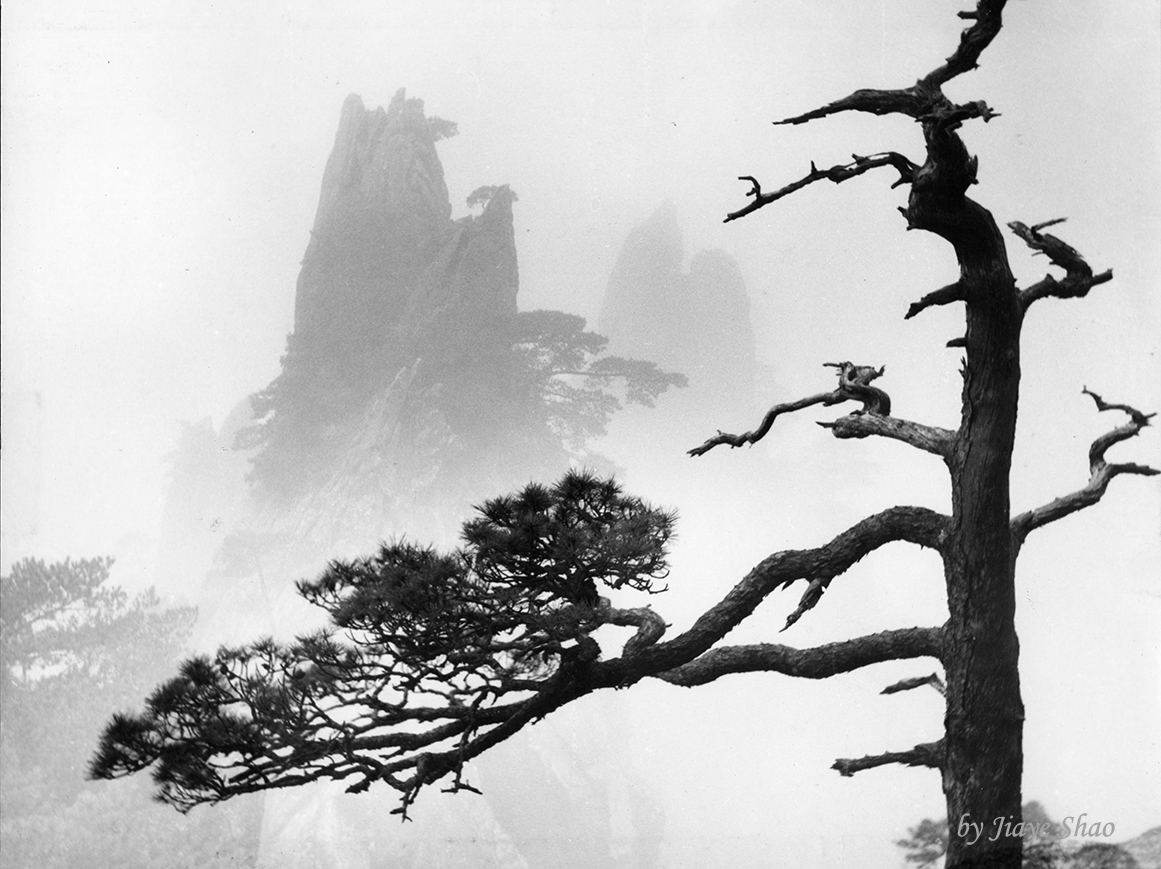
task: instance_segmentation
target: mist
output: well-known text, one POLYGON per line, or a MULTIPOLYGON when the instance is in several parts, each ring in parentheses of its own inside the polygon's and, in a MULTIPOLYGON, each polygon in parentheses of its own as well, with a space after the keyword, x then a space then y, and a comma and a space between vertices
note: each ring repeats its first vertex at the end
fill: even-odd
MULTIPOLYGON (((904 321, 908 304, 956 278, 952 251, 895 216, 907 193, 874 174, 838 185, 815 185, 738 222, 722 219, 746 203, 747 174, 774 188, 859 153, 899 150, 915 159, 923 140, 899 118, 838 116, 798 127, 770 124, 865 87, 907 85, 951 52, 962 24, 946 3, 569 3, 275 4, 199 8, 110 2, 5 5, 3 16, 2 570, 24 560, 114 556, 110 581, 133 594, 153 586, 167 607, 198 606, 188 652, 269 634, 288 638, 323 618, 294 596, 294 581, 317 574, 332 558, 372 553, 381 536, 299 546, 234 583, 215 565, 228 534, 255 522, 245 478, 253 455, 234 451, 232 412, 279 376, 328 165, 348 94, 372 113, 404 90, 427 114, 457 123, 458 135, 435 143, 454 222, 477 213, 466 201, 479 187, 509 185, 520 312, 548 309, 580 315, 620 353, 704 378, 613 416, 606 435, 590 442, 631 492, 679 512, 668 591, 649 602, 679 630, 773 551, 819 545, 866 515, 897 503, 949 509, 941 463, 888 442, 837 441, 813 423, 844 412, 827 408, 786 417, 754 448, 685 455, 714 432, 753 429, 767 406, 831 389, 830 361, 884 366, 895 415, 954 429, 960 411, 960 310, 950 305, 904 321), (698 269, 718 253, 735 265, 752 342, 657 343, 617 324, 611 297, 618 273, 667 271, 698 303, 720 283, 697 284, 698 269), (657 221, 669 250, 626 265, 632 237, 657 221)), ((1008 4, 1004 30, 975 71, 948 86, 957 100, 986 99, 1002 116, 962 131, 981 168, 975 197, 1003 223, 1069 218, 1058 234, 1113 279, 1080 301, 1046 300, 1026 321, 1011 504, 1020 512, 1085 484, 1088 444, 1111 427, 1081 388, 1151 411, 1161 407, 1161 194, 1161 34, 1155 1, 1008 4)), ((889 767, 841 779, 832 762, 937 739, 943 720, 935 691, 880 697, 881 688, 931 666, 896 662, 817 682, 757 673, 687 691, 655 682, 578 701, 480 762, 483 799, 510 806, 543 803, 562 780, 609 788, 594 817, 624 833, 600 811, 645 805, 660 819, 653 857, 624 865, 899 866, 906 828, 945 813, 937 772, 889 767), (594 773, 533 776, 563 758, 594 773)), ((1097 506, 1037 532, 1017 568, 1022 687, 1026 707, 1024 799, 1038 799, 1055 819, 1082 814, 1114 823, 1121 842, 1161 824, 1161 491, 1147 479, 1119 478, 1097 506)), ((361 795, 292 790, 235 816, 257 843, 253 865, 308 866, 289 819, 313 817, 326 859, 373 867, 397 832, 419 865, 584 865, 575 838, 588 816, 546 822, 542 842, 472 794, 423 793, 407 826, 388 815, 395 793, 361 795), (423 844, 429 832, 495 825, 504 831, 482 851, 464 838, 438 858, 423 844), (372 840, 343 839, 362 823, 379 828, 372 840)), ((808 646, 947 618, 938 557, 891 545, 842 576, 818 608, 781 636, 798 590, 773 595, 729 640, 808 646)), ((552 462, 535 465, 469 464, 406 522, 373 531, 453 545, 458 522, 505 480, 525 482, 552 462)), ((85 800, 123 792, 127 812, 141 810, 149 785, 86 784, 85 800)), ((1020 285, 1038 281, 1048 266, 1015 243, 1008 250, 1020 285)), ((1158 463, 1156 429, 1145 429, 1117 460, 1158 463)), ((226 807, 201 807, 185 817, 156 806, 156 825, 199 825, 226 807)), ((116 865, 110 853, 71 854, 71 865, 116 865)))

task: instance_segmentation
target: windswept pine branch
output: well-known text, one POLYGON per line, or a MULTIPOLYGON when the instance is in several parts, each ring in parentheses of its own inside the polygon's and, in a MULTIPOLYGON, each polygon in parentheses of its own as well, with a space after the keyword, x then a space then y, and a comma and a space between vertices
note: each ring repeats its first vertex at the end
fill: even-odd
POLYGON ((893 507, 859 521, 822 546, 811 549, 782 551, 772 554, 757 565, 720 601, 700 616, 690 628, 673 639, 642 650, 631 659, 620 659, 596 665, 609 685, 632 681, 680 666, 706 652, 751 614, 768 595, 778 588, 787 588, 796 581, 838 577, 865 556, 891 542, 902 541, 941 551, 945 543, 950 521, 949 517, 922 507, 893 507))
MULTIPOLYGON (((868 518, 817 549, 781 552, 768 557, 689 629, 666 643, 664 619, 650 608, 614 608, 597 587, 652 592, 667 572, 666 551, 674 517, 625 495, 611 482, 572 473, 551 489, 536 486, 480 506, 480 517, 465 524, 466 549, 449 555, 403 543, 384 545, 374 557, 335 563, 316 580, 299 583, 300 594, 329 613, 333 628, 284 645, 268 639, 185 662, 179 675, 153 692, 142 714, 116 716, 107 728, 90 771, 93 777, 116 778, 153 767, 160 798, 183 810, 242 794, 329 779, 345 782, 353 793, 381 781, 401 792, 404 814, 421 789, 450 776, 453 790, 472 788, 463 778, 464 764, 526 725, 595 690, 624 686, 687 664, 707 652, 774 590, 800 579, 837 576, 871 551, 897 539, 939 548, 948 518, 920 508, 895 508, 868 518), (636 628, 618 657, 604 662, 592 632, 605 625, 636 628)), ((917 629, 872 637, 797 657, 789 651, 758 652, 771 666, 778 655, 788 655, 786 669, 821 678, 820 667, 840 671, 899 656, 939 655, 939 630, 917 629)), ((720 666, 725 658, 710 656, 693 671, 720 666)))
POLYGON ((154 766, 161 798, 184 810, 240 794, 323 779, 349 780, 355 792, 381 780, 403 792, 406 807, 420 788, 450 774, 459 782, 463 763, 532 720, 584 693, 575 675, 597 659, 600 649, 589 635, 604 623, 635 625, 639 631, 626 647, 655 643, 665 626, 647 610, 614 611, 598 589, 654 592, 667 574, 667 546, 676 517, 622 493, 616 483, 573 471, 552 487, 530 485, 517 495, 488 500, 464 527, 465 549, 447 554, 405 543, 385 544, 374 557, 333 563, 318 579, 298 584, 303 598, 329 612, 333 631, 303 637, 288 646, 265 640, 186 662, 178 677, 156 689, 140 715, 116 717, 106 730, 90 771, 93 777, 116 778, 154 766))
POLYGON ((654 678, 683 687, 692 687, 708 683, 727 675, 757 672, 770 672, 798 678, 821 679, 891 660, 901 660, 922 657, 941 657, 940 628, 916 628, 884 632, 807 649, 765 643, 714 648, 690 662, 673 669, 656 674, 654 678))

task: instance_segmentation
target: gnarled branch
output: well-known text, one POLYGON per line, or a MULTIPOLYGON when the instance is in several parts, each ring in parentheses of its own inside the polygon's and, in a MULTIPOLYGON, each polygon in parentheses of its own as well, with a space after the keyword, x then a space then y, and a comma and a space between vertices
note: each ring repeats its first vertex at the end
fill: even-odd
POLYGON ((922 507, 893 507, 860 521, 822 546, 813 549, 784 551, 772 554, 757 565, 718 603, 705 612, 689 629, 673 639, 638 650, 635 654, 593 665, 591 677, 595 683, 609 687, 627 684, 683 665, 706 653, 731 630, 747 618, 770 593, 779 587, 786 588, 798 580, 839 576, 867 554, 890 542, 903 541, 938 550, 942 550, 950 521, 947 516, 922 507))
POLYGON ((862 112, 881 116, 889 114, 903 114, 915 118, 920 117, 928 108, 928 100, 914 87, 896 90, 884 89, 860 89, 845 97, 810 111, 774 122, 775 125, 797 125, 832 115, 850 111, 862 112))
POLYGON ((954 78, 977 67, 978 58, 1000 31, 1002 24, 1001 13, 1006 0, 980 0, 975 11, 958 13, 961 18, 974 21, 973 25, 962 32, 960 42, 955 52, 941 65, 910 87, 902 89, 862 89, 820 108, 774 123, 779 124, 799 124, 842 112, 855 111, 878 115, 903 114, 916 119, 926 119, 938 108, 957 110, 956 122, 975 116, 988 120, 996 115, 982 102, 969 103, 965 106, 952 106, 941 93, 942 85, 954 78))
MULTIPOLYGON (((677 683, 703 672, 707 682, 714 667, 729 667, 730 652, 710 653, 711 647, 751 613, 772 590, 810 575, 839 575, 868 553, 891 541, 903 540, 938 549, 943 541, 950 518, 925 508, 895 507, 861 521, 820 548, 778 552, 761 562, 716 605, 701 616, 691 628, 669 642, 656 642, 665 623, 650 609, 619 610, 601 608, 601 618, 609 623, 638 625, 639 629, 620 657, 606 662, 574 656, 548 679, 540 683, 538 693, 524 701, 501 708, 480 709, 478 714, 498 726, 467 739, 455 749, 426 755, 422 770, 415 755, 383 766, 383 777, 401 789, 422 787, 462 768, 464 762, 503 740, 529 722, 597 689, 623 687, 650 676, 677 683), (416 769, 411 779, 399 781, 389 776, 407 767, 416 769), (705 664, 696 665, 697 656, 704 656, 705 664), (678 671, 693 661, 693 670, 678 671)), ((797 668, 807 678, 822 678, 828 666, 836 673, 895 657, 940 656, 942 632, 936 628, 917 628, 891 632, 811 650, 791 650, 766 653, 767 663, 784 653, 787 671, 797 668)), ((457 722, 447 727, 457 733, 464 728, 457 722)))
MULTIPOLYGON (((304 597, 331 610, 336 626, 350 632, 350 643, 324 631, 285 645, 265 640, 185 662, 179 675, 154 691, 141 715, 117 715, 106 729, 90 774, 113 779, 154 766, 164 799, 183 810, 243 794, 331 779, 344 782, 356 793, 381 780, 402 793, 403 815, 423 788, 446 778, 452 790, 472 789, 463 779, 465 763, 534 721, 597 689, 620 687, 686 663, 708 651, 776 589, 802 578, 837 576, 868 553, 895 539, 941 548, 950 519, 922 508, 894 508, 867 518, 817 549, 781 552, 768 557, 678 638, 660 643, 666 623, 649 608, 615 610, 604 597, 590 604, 585 588, 540 595, 549 575, 538 560, 510 576, 500 569, 505 551, 483 549, 498 537, 471 523, 467 528, 477 542, 471 558, 403 545, 384 545, 376 558, 332 565, 317 581, 299 584, 304 597), (607 623, 637 627, 619 657, 603 662, 594 631, 607 623)), ((603 492, 617 493, 597 481, 568 478, 550 492, 525 490, 518 503, 592 503, 603 492)), ((658 511, 617 496, 616 502, 664 532, 669 520, 658 511)), ((482 507, 492 523, 504 522, 506 500, 482 507)), ((578 564, 596 565, 601 547, 593 540, 578 564)), ((599 572, 610 587, 626 586, 623 573, 599 572)))
POLYGON ((1031 248, 1037 253, 1046 255, 1053 264, 1063 269, 1066 273, 1065 277, 1059 280, 1049 274, 1035 284, 1019 291, 1019 301, 1025 311, 1034 302, 1044 297, 1073 298, 1084 297, 1092 287, 1110 281, 1113 277, 1111 269, 1095 276, 1092 269, 1075 249, 1055 236, 1040 232, 1046 227, 1064 222, 1067 218, 1056 218, 1030 227, 1018 221, 1009 222, 1008 227, 1031 248))
POLYGON ((940 456, 948 461, 954 453, 955 433, 949 430, 920 424, 895 417, 851 414, 831 422, 817 422, 819 426, 831 430, 835 437, 845 439, 878 436, 901 441, 917 448, 940 456))
POLYGON ((736 435, 719 431, 717 435, 709 439, 699 446, 688 451, 688 455, 695 457, 703 455, 717 445, 728 444, 732 449, 748 444, 752 445, 764 437, 769 431, 774 421, 779 415, 799 410, 818 404, 829 406, 852 399, 836 391, 821 393, 791 402, 777 404, 768 411, 757 429, 736 435))
POLYGON ((1120 474, 1152 476, 1161 472, 1151 467, 1134 463, 1108 463, 1105 458, 1106 451, 1116 443, 1136 436, 1155 414, 1146 414, 1128 405, 1105 402, 1101 396, 1085 388, 1082 392, 1092 397, 1099 411, 1120 410, 1130 415, 1129 422, 1097 438, 1089 449, 1090 480, 1083 488, 1058 498, 1047 504, 1016 516, 1011 522, 1012 534, 1020 545, 1031 531, 1098 502, 1105 492, 1110 481, 1120 474))
POLYGON ((890 412, 890 398, 885 392, 868 384, 883 374, 884 368, 875 369, 869 366, 856 366, 849 362, 837 363, 824 363, 824 367, 838 368, 839 384, 834 391, 776 405, 768 411, 757 429, 737 435, 720 432, 698 447, 687 451, 690 456, 696 457, 704 454, 717 445, 728 444, 733 448, 755 443, 767 434, 776 418, 782 414, 802 409, 817 404, 829 406, 850 400, 862 401, 864 406, 860 412, 888 416, 890 412))
MULTIPOLYGON (((645 677, 665 678, 664 673, 674 672, 700 656, 707 656, 705 667, 721 666, 730 656, 707 655, 713 645, 751 614, 770 592, 809 576, 838 576, 871 551, 893 541, 906 541, 938 550, 943 544, 950 518, 923 507, 894 507, 863 520, 816 549, 780 551, 763 560, 717 604, 704 613, 689 629, 668 642, 656 642, 664 626, 660 616, 646 608, 631 610, 600 609, 601 619, 609 623, 637 625, 639 629, 620 657, 607 661, 574 657, 540 685, 538 693, 521 703, 509 705, 501 712, 481 709, 497 726, 440 755, 428 755, 435 763, 420 776, 416 773, 415 785, 427 784, 462 767, 462 763, 512 734, 525 724, 597 689, 625 687, 645 677)), ((870 637, 833 645, 830 649, 787 661, 787 665, 817 672, 820 679, 826 666, 856 668, 860 655, 866 664, 892 659, 892 649, 900 657, 940 656, 941 629, 917 628, 870 637)), ((411 757, 391 769, 415 765, 411 757)), ((681 674, 670 680, 680 684, 681 674)))
POLYGON ((1081 392, 1093 398, 1099 412, 1110 410, 1120 410, 1130 415, 1129 423, 1097 438, 1089 449, 1090 470, 1103 463, 1105 452, 1114 444, 1133 437, 1144 427, 1149 425, 1149 421, 1156 413, 1146 414, 1128 405, 1107 402, 1099 395, 1084 387, 1081 392))
POLYGON ((979 57, 998 34, 1002 26, 1002 11, 1006 0, 979 0, 976 9, 969 13, 960 12, 959 17, 976 22, 971 26, 962 32, 960 42, 956 50, 943 65, 929 73, 921 82, 927 86, 938 87, 957 76, 977 68, 979 57))
POLYGON ((772 672, 799 678, 820 679, 851 671, 885 661, 927 657, 941 657, 942 629, 915 627, 884 632, 807 649, 767 643, 716 648, 679 667, 652 675, 663 681, 684 687, 693 687, 711 682, 730 674, 756 672, 772 672))
POLYGON ((812 161, 810 172, 801 179, 769 193, 762 192, 760 184, 754 176, 740 176, 739 180, 749 181, 752 186, 746 195, 754 198, 748 205, 727 215, 723 222, 729 222, 740 218, 817 181, 829 180, 837 184, 875 168, 889 166, 896 168, 900 176, 892 187, 911 182, 917 166, 901 154, 892 151, 868 156, 852 155, 852 163, 840 164, 824 170, 819 170, 812 161))
POLYGON ((942 768, 943 744, 941 740, 936 742, 917 745, 911 750, 900 752, 891 752, 854 759, 838 759, 831 767, 845 777, 851 777, 857 772, 885 765, 896 763, 912 767, 922 766, 938 769, 942 768))
POLYGON ((638 630, 625 644, 622 655, 629 656, 646 647, 654 645, 663 635, 669 626, 661 616, 648 607, 628 609, 610 609, 603 619, 609 624, 621 626, 635 626, 638 630))

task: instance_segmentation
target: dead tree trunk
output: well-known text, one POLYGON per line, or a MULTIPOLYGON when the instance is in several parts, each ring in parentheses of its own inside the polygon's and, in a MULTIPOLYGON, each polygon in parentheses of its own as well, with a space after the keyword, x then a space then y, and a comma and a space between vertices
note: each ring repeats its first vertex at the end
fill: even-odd
MULTIPOLYGON (((980 54, 1000 32, 1004 0, 979 0, 974 11, 959 13, 974 24, 962 33, 958 49, 945 63, 911 87, 896 91, 864 90, 783 123, 802 123, 844 111, 908 115, 921 124, 927 153, 921 167, 894 152, 854 158, 852 163, 821 171, 812 164, 810 175, 773 193, 763 193, 756 179, 750 177, 752 202, 726 219, 737 219, 817 180, 839 182, 881 166, 892 166, 911 189, 907 208, 901 209, 909 228, 931 232, 950 242, 959 263, 959 280, 911 305, 908 318, 933 305, 964 302, 967 333, 948 344, 965 350, 961 423, 940 450, 951 474, 952 512, 941 545, 950 618, 942 630, 940 658, 946 672, 945 735, 929 752, 942 772, 950 835, 947 869, 1015 869, 1022 864, 1022 838, 1010 832, 1020 822, 1023 714, 1019 672, 1019 644, 1015 628, 1015 563, 1023 537, 1054 505, 1010 519, 1009 478, 1019 398, 1021 325, 1029 303, 1045 296, 1082 297, 1092 285, 1111 279, 1111 272, 1095 276, 1077 253, 1056 238, 1039 234, 1043 226, 1010 225, 1017 235, 1069 273, 1062 282, 1050 277, 1021 292, 1015 285, 1001 232, 990 212, 964 195, 976 180, 977 164, 956 132, 965 121, 995 117, 984 101, 955 105, 941 92, 945 82, 975 67, 980 54)), ((1086 489, 1052 503, 1070 511, 1093 502, 1108 480, 1097 484, 1098 464, 1090 455, 1094 479, 1086 489)), ((866 422, 839 421, 829 425, 838 436, 898 435, 866 422)), ((840 771, 848 773, 884 762, 917 762, 923 752, 839 762, 840 771)), ((691 453, 698 455, 718 444, 754 443, 774 419, 769 413, 761 429, 743 436, 721 435, 691 453)), ((1148 418, 1129 407, 1117 406, 1132 415, 1138 431, 1148 418)), ((1114 466, 1131 473, 1152 472, 1137 466, 1114 466)))
POLYGON ((947 866, 1020 866, 1022 838, 991 835, 996 817, 1020 821, 1023 711, 1018 672, 1019 647, 1015 629, 1015 549, 1010 530, 1009 474, 1015 431, 1020 373, 1019 339, 1022 314, 999 230, 988 212, 964 197, 947 197, 916 182, 907 214, 915 226, 937 232, 953 244, 960 262, 960 282, 967 307, 966 355, 961 423, 949 461, 952 492, 952 519, 943 557, 950 618, 946 625, 943 660, 947 679, 943 774, 951 837, 947 866), (989 835, 957 836, 961 822, 987 823, 989 835))

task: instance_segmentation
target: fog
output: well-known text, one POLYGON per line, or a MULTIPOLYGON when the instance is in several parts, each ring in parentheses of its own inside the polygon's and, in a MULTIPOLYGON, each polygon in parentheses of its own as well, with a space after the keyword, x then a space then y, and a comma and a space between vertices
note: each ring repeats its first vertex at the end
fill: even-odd
MULTIPOLYGON (((770 124, 865 87, 908 85, 952 52, 961 26, 954 3, 884 2, 362 3, 147 4, 128 1, 23 3, 3 7, 3 359, 3 571, 22 558, 115 556, 114 581, 133 591, 153 585, 168 603, 206 605, 198 590, 156 571, 172 456, 184 424, 210 417, 216 430, 239 401, 272 381, 294 322, 295 287, 344 99, 355 92, 369 109, 388 105, 399 87, 460 130, 438 146, 455 218, 470 213, 464 200, 478 186, 508 184, 520 197, 514 208, 520 309, 554 308, 597 320, 622 243, 665 202, 673 203, 687 261, 699 250, 722 249, 737 261, 747 289, 759 363, 755 409, 830 389, 833 360, 884 366, 896 416, 954 429, 960 408, 960 352, 943 346, 964 328, 958 305, 902 320, 910 302, 956 278, 953 252, 934 236, 907 232, 895 209, 907 199, 882 173, 809 188, 737 222, 721 220, 746 202, 746 174, 773 188, 860 153, 894 150, 919 158, 920 130, 902 119, 840 116, 797 127, 770 124)), ((1116 275, 1083 300, 1041 301, 1025 321, 1020 427, 1013 465, 1013 510, 1023 511, 1085 484, 1088 444, 1122 421, 1097 414, 1082 387, 1151 412, 1161 408, 1161 21, 1156 0, 1013 2, 979 69, 948 86, 955 100, 985 99, 1001 116, 962 131, 981 168, 974 195, 1001 223, 1069 218, 1055 230, 1097 269, 1116 275)), ((881 688, 932 665, 890 664, 815 683, 766 674, 728 679, 690 692, 650 682, 593 702, 627 732, 632 770, 664 806, 667 866, 712 866, 723 852, 765 865, 896 867, 907 827, 945 812, 937 773, 890 767, 840 779, 832 760, 904 749, 939 736, 940 699, 932 692, 880 697, 881 688)), ((1022 687, 1026 709, 1024 793, 1058 818, 1088 813, 1128 840, 1161 822, 1161 492, 1153 479, 1119 477, 1099 505, 1035 532, 1017 566, 1022 687)), ((818 545, 867 514, 897 503, 949 508, 941 465, 892 442, 837 441, 813 424, 840 411, 785 416, 755 448, 685 457, 705 436, 753 428, 759 419, 716 419, 688 408, 681 425, 643 440, 649 412, 636 409, 596 446, 620 465, 627 488, 681 513, 669 591, 651 603, 682 628, 771 551, 818 545)), ((939 564, 933 555, 890 545, 838 580, 819 608, 777 640, 804 647, 882 629, 940 622, 946 615, 939 564)), ((770 641, 798 600, 796 590, 773 596, 730 642, 770 641)), ((1157 428, 1113 449, 1117 461, 1159 462, 1157 428)), ((1013 238, 1008 251, 1021 286, 1039 280, 1047 267, 1013 238)), ((433 811, 454 813, 459 799, 432 791, 419 802, 433 811)))

